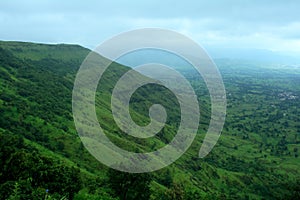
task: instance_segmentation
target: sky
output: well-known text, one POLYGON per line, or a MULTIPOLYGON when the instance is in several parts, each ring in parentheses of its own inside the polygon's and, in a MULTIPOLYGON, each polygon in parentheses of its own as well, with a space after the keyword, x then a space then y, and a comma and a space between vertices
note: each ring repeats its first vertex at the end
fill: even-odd
POLYGON ((90 48, 94 48, 105 40, 122 32, 138 28, 145 28, 154 27, 170 29, 184 34, 205 47, 210 48, 265 49, 274 51, 283 52, 295 55, 300 55, 300 0, 292 0, 279 1, 275 0, 254 0, 250 1, 244 0, 212 0, 208 1, 194 0, 177 1, 173 0, 154 0, 148 1, 136 0, 84 1, 74 0, 70 1, 52 0, 0 0, 0 40, 7 40, 28 41, 44 43, 74 43, 90 48))

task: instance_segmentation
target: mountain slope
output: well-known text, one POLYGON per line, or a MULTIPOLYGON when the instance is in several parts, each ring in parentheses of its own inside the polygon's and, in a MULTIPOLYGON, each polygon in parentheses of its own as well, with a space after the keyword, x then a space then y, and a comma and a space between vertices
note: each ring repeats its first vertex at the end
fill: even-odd
MULTIPOLYGON (((278 101, 290 116, 286 130, 283 127, 286 119, 278 118, 279 125, 273 128, 275 114, 273 110, 264 122, 266 116, 262 117, 265 110, 271 99, 274 104, 278 102, 271 98, 273 89, 285 89, 290 88, 289 76, 280 74, 282 84, 275 85, 274 72, 266 70, 268 76, 256 77, 247 67, 248 73, 230 63, 223 63, 222 71, 229 96, 228 100, 229 104, 226 124, 222 136, 213 151, 204 159, 198 159, 197 154, 208 125, 209 107, 209 99, 202 82, 193 78, 193 74, 186 74, 189 79, 199 95, 202 118, 198 134, 190 149, 179 159, 169 167, 147 175, 132 175, 111 170, 97 161, 86 151, 77 135, 73 121, 71 103, 74 78, 79 67, 89 50, 76 45, 52 45, 15 42, 0 42, 0 128, 2 147, 7 146, 11 148, 1 148, 2 163, 1 180, 1 198, 16 196, 23 198, 40 199, 41 195, 47 195, 59 199, 66 195, 70 198, 87 199, 149 198, 154 199, 199 199, 206 198, 253 199, 296 198, 299 193, 299 159, 296 155, 299 147, 299 139, 293 140, 291 132, 296 132, 296 110, 286 108, 286 103, 278 101), (55 173, 62 175, 62 179, 51 179, 41 174, 48 173, 55 173), (75 180, 82 180, 72 187, 66 187, 70 182, 64 180, 75 180), (7 176, 3 174, 15 174, 21 169, 28 173, 7 176), (30 168, 38 159, 42 164, 30 168), (117 188, 123 187, 124 194, 120 195, 117 188), (271 91, 265 82, 274 84, 271 91), (265 129, 274 134, 264 135, 265 129), (135 184, 134 179, 142 180, 140 184, 135 184), (60 189, 54 186, 61 181, 60 189), (141 195, 138 191, 144 191, 145 195, 141 195), (266 92, 270 92, 267 97, 263 96, 266 92), (23 156, 29 160, 23 159, 16 159, 23 156), (42 172, 35 176, 34 171, 42 172), (11 166, 16 166, 13 170, 11 166)), ((166 107, 169 119, 167 125, 162 132, 149 140, 139 139, 127 136, 117 127, 111 114, 110 103, 111 92, 116 82, 129 68, 114 63, 105 73, 99 84, 96 100, 98 119, 106 134, 114 143, 127 150, 138 152, 146 152, 162 147, 171 140, 176 132, 180 113, 178 109, 178 103, 170 91, 163 87, 148 85, 138 90, 132 98, 130 111, 134 120, 141 125, 149 124, 148 109, 154 103, 161 103, 166 107)), ((289 101, 291 108, 298 106, 299 101, 289 101)), ((298 88, 291 87, 290 91, 297 92, 298 88)), ((292 97, 290 93, 282 93, 288 97, 292 97)), ((284 116, 280 111, 277 116, 284 116)), ((295 82, 299 79, 294 77, 295 82)))
MULTIPOLYGON (((106 167, 101 164, 92 157, 83 147, 77 135, 74 125, 71 110, 71 99, 74 77, 83 59, 90 51, 79 46, 65 45, 47 45, 12 42, 1 42, 1 62, 0 66, 1 82, 1 115, 0 120, 2 130, 7 133, 12 134, 26 138, 31 146, 37 146, 42 154, 51 155, 59 154, 65 157, 63 160, 70 160, 70 167, 74 164, 83 172, 83 176, 101 177, 105 179, 105 175, 106 167), (40 145, 46 147, 48 151, 42 150, 40 145)), ((110 95, 114 83, 119 79, 117 78, 129 69, 115 64, 105 74, 100 84, 99 92, 101 95, 96 101, 100 108, 96 110, 105 114, 98 117, 102 126, 107 128, 107 133, 110 138, 120 146, 135 151, 142 151, 151 147, 157 148, 163 144, 158 137, 164 138, 166 142, 168 134, 161 135, 148 143, 143 141, 129 140, 133 138, 124 138, 121 133, 114 124, 109 107, 110 105, 110 95), (138 142, 135 146, 132 142, 138 142)), ((143 116, 148 115, 145 110, 139 114, 132 111, 134 117, 138 123, 147 123, 148 119, 143 116)), ((161 98, 160 101, 173 102, 168 94, 166 98, 161 98)), ((62 157, 56 155, 56 159, 61 160, 62 157)), ((146 104, 151 105, 149 101, 145 101, 146 104)))

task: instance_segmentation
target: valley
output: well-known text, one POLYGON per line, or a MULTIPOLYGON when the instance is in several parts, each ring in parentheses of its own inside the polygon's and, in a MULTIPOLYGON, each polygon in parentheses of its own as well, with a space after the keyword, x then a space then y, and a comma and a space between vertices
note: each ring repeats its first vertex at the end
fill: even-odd
MULTIPOLYGON (((300 106, 300 68, 283 65, 242 60, 216 59, 215 61, 222 75, 227 94, 227 113, 225 125, 218 143, 205 159, 198 158, 198 152, 208 127, 210 115, 210 99, 204 81, 191 70, 180 68, 181 72, 190 82, 198 97, 201 116, 198 133, 192 145, 182 157, 167 167, 151 173, 141 174, 130 174, 110 169, 95 159, 82 144, 75 128, 72 112, 72 92, 74 80, 78 69, 90 50, 77 45, 62 44, 58 45, 0 41, 0 154, 1 158, 0 185, 0 199, 158 199, 300 199, 300 126, 299 122, 300 106)), ((150 84, 138 89, 131 98, 130 114, 137 124, 144 125, 149 123, 149 107, 157 102, 166 108, 168 114, 167 125, 154 137, 147 139, 138 139, 123 133, 114 121, 110 105, 112 90, 117 81, 129 68, 114 62, 105 73, 99 83, 95 102, 98 121, 105 130, 105 134, 118 146, 132 152, 149 152, 165 146, 175 136, 180 120, 180 111, 178 102, 170 90, 164 87, 150 84)))

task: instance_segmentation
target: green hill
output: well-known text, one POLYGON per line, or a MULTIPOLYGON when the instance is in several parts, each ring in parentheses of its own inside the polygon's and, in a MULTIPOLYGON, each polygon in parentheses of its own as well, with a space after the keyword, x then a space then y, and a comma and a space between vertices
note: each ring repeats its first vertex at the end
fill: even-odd
MULTIPOLYGON (((292 85, 300 81, 300 77, 288 72, 264 68, 257 68, 260 73, 251 70, 253 66, 239 67, 239 63, 220 61, 221 69, 228 95, 228 107, 227 120, 221 138, 212 152, 204 159, 198 159, 198 151, 208 125, 209 113, 209 98, 203 82, 187 72, 186 76, 191 82, 194 88, 204 88, 196 91, 200 101, 201 123, 196 139, 188 151, 179 159, 167 168, 148 174, 129 174, 112 170, 101 164, 86 151, 76 132, 72 115, 72 92, 75 75, 83 60, 90 51, 77 45, 52 45, 17 42, 7 42, 1 41, 0 46, 0 127, 1 146, 0 199, 6 199, 119 199, 272 199, 294 199, 300 196, 300 173, 298 151, 300 147, 300 128, 297 123, 300 99, 291 96, 300 97, 300 84, 292 85)), ((148 110, 153 103, 160 103, 166 107, 168 114, 167 124, 161 132, 151 139, 137 139, 122 133, 113 120, 110 107, 110 98, 112 90, 117 81, 129 68, 113 63, 105 73, 99 84, 96 99, 98 119, 108 137, 116 144, 125 149, 136 152, 146 152, 162 147, 172 139, 177 129, 180 118, 178 103, 171 92, 162 86, 148 85, 138 90, 131 99, 131 114, 136 123, 143 125, 149 123, 148 110)))

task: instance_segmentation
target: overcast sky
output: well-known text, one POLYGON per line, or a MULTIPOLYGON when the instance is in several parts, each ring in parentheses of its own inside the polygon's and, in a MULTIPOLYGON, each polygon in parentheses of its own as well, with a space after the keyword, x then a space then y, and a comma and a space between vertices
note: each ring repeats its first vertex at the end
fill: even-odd
POLYGON ((274 0, 231 1, 227 0, 204 1, 196 0, 191 1, 159 0, 144 1, 140 0, 108 1, 88 1, 36 0, 0 0, 0 40, 8 40, 29 41, 47 43, 75 43, 92 48, 114 35, 131 29, 147 27, 157 27, 171 29, 185 34, 205 47, 240 48, 253 48, 300 53, 300 0, 285 0, 280 1, 274 0))

